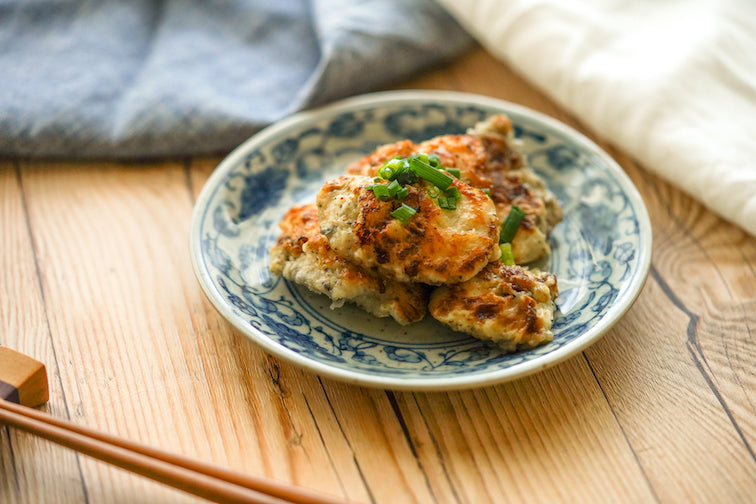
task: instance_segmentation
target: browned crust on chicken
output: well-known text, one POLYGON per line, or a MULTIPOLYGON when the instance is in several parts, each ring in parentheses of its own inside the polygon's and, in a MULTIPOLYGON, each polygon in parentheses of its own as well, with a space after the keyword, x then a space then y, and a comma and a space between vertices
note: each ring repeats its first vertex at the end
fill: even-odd
POLYGON ((514 137, 510 119, 501 113, 479 123, 466 134, 440 136, 418 144, 406 140, 383 146, 349 166, 346 174, 324 184, 317 196, 316 203, 291 208, 280 224, 282 233, 271 251, 271 271, 332 298, 332 308, 349 301, 378 316, 391 316, 403 325, 418 321, 429 311, 435 319, 454 329, 497 344, 506 351, 532 348, 553 339, 551 329, 558 290, 555 275, 499 262, 499 228, 514 204, 526 213, 511 246, 518 264, 528 263, 549 254, 548 233, 562 218, 562 208, 541 179, 527 164, 514 137), (416 153, 437 154, 443 167, 460 169, 460 178, 452 182, 461 194, 456 210, 445 210, 428 193, 429 183, 422 180, 406 186, 410 193, 400 200, 382 201, 367 189, 382 166, 393 157, 406 158, 416 153), (404 203, 418 212, 404 223, 389 214, 404 203), (437 286, 428 300, 428 284, 437 286))
POLYGON ((507 266, 500 262, 492 262, 474 278, 466 282, 437 288, 431 295, 429 311, 433 317, 453 329, 470 334, 478 338, 494 342, 507 351, 532 348, 552 340, 553 336, 551 329, 555 306, 553 301, 557 296, 557 280, 552 274, 531 271, 519 266, 507 266))
POLYGON ((484 193, 458 180, 452 182, 462 195, 455 210, 444 210, 428 195, 423 182, 406 186, 410 193, 402 200, 381 201, 366 187, 373 182, 368 176, 343 175, 326 183, 317 196, 318 212, 322 231, 338 254, 366 268, 373 268, 390 277, 405 282, 421 282, 431 284, 455 283, 471 278, 491 260, 497 259, 500 253, 498 246, 498 221, 493 204, 484 193), (391 212, 403 204, 412 207, 418 212, 404 223, 391 216, 391 212))
POLYGON ((379 147, 373 152, 354 162, 347 167, 346 174, 364 175, 374 177, 376 177, 379 168, 388 161, 396 157, 407 157, 416 152, 416 144, 409 140, 403 140, 395 143, 383 145, 379 147))
POLYGON ((397 156, 405 157, 414 153, 436 153, 444 167, 460 169, 460 179, 473 187, 488 190, 495 204, 500 223, 505 220, 514 204, 526 213, 512 245, 515 261, 519 264, 529 263, 549 254, 548 233, 562 218, 562 210, 557 200, 547 189, 544 182, 526 163, 513 136, 512 123, 506 115, 498 114, 477 125, 466 134, 440 136, 418 144, 406 140, 381 147, 372 154, 357 161, 348 167, 348 173, 359 174, 374 177, 386 161, 397 156))
POLYGON ((426 314, 427 297, 426 288, 422 285, 402 283, 378 275, 353 264, 338 256, 331 247, 327 239, 320 232, 316 207, 313 203, 291 208, 286 214, 279 225, 282 231, 275 246, 271 250, 271 271, 297 283, 301 283, 313 291, 328 295, 333 301, 333 307, 339 306, 346 301, 354 303, 378 317, 390 316, 403 325, 421 320, 426 314))

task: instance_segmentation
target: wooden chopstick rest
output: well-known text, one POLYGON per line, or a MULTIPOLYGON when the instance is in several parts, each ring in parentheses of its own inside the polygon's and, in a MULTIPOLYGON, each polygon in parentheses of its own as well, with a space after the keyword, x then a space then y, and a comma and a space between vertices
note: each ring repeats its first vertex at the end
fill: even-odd
POLYGON ((47 375, 45 365, 26 355, 6 347, 0 347, 0 398, 26 406, 33 407, 41 405, 48 401, 49 396, 47 375))

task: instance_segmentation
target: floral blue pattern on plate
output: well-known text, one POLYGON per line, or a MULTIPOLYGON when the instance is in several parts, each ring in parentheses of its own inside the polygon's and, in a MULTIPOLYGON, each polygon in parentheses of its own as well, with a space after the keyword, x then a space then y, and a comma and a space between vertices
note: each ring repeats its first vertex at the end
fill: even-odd
POLYGON ((603 335, 632 305, 643 285, 649 269, 651 250, 650 222, 641 197, 619 166, 592 142, 565 125, 534 111, 503 101, 470 94, 434 91, 398 91, 361 96, 291 117, 265 129, 234 150, 216 169, 199 196, 192 219, 191 254, 199 282, 213 304, 234 326, 268 352, 324 376, 366 386, 419 390, 444 390, 492 384, 539 371, 577 353, 603 335), (560 287, 552 342, 532 350, 507 354, 486 343, 444 327, 430 318, 405 328, 388 319, 378 319, 350 305, 331 311, 329 299, 269 273, 269 250, 279 235, 278 222, 292 205, 312 201, 324 181, 343 173, 347 164, 383 144, 407 138, 418 142, 437 135, 459 133, 491 115, 503 112, 509 115, 529 161, 562 203, 565 217, 551 235, 552 255, 537 266, 555 273, 560 287))

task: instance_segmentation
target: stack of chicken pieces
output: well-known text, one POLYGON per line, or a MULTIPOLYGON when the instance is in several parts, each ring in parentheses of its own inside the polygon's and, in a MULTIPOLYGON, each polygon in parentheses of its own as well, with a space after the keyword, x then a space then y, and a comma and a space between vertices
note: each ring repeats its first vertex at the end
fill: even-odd
POLYGON ((347 173, 325 183, 317 195, 316 202, 290 208, 280 224, 282 232, 271 252, 271 271, 330 298, 335 309, 350 301, 378 318, 390 316, 403 326, 422 320, 427 314, 451 328, 494 343, 507 352, 532 348, 554 339, 551 329, 558 290, 555 275, 524 266, 550 254, 549 233, 562 218, 562 210, 556 198, 523 158, 508 117, 500 113, 477 125, 465 134, 440 136, 418 144, 406 140, 383 146, 347 167, 347 173), (401 201, 379 199, 371 189, 381 168, 390 160, 420 153, 437 156, 442 169, 460 170, 452 184, 459 192, 455 210, 441 208, 423 179, 405 186, 409 191, 401 201), (500 228, 515 204, 525 214, 510 245, 515 265, 501 261, 500 228), (410 206, 416 213, 404 221, 391 216, 400 205, 410 206))

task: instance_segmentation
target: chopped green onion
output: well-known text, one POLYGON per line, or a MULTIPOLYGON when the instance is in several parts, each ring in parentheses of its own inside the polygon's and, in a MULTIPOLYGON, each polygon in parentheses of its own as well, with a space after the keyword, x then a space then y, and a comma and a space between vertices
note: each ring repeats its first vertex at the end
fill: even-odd
POLYGON ((395 179, 399 184, 404 185, 414 184, 418 179, 417 174, 409 170, 403 169, 395 174, 395 179))
POLYGON ((409 189, 406 187, 401 187, 396 193, 395 197, 399 200, 405 198, 409 193, 409 189))
POLYGON ((396 180, 392 180, 386 187, 390 196, 395 196, 397 192, 401 187, 401 186, 396 180))
POLYGON ((396 171, 402 168, 404 165, 405 160, 403 158, 399 157, 395 157, 385 163, 388 166, 393 170, 396 171))
POLYGON ((511 266, 515 265, 514 255, 512 250, 511 243, 503 243, 499 245, 501 252, 501 256, 500 260, 507 266, 511 266))
POLYGON ((391 196, 387 187, 387 185, 380 184, 374 185, 371 189, 376 197, 384 201, 388 200, 391 196))
POLYGON ((414 154, 409 158, 410 162, 414 159, 417 159, 421 161, 426 164, 430 164, 430 160, 428 154, 424 153, 416 153, 418 154, 414 154))
POLYGON ((451 175, 458 179, 460 178, 460 173, 461 175, 460 169, 452 168, 442 168, 451 175))
POLYGON ((444 208, 442 209, 452 210, 456 209, 456 201, 453 197, 449 197, 439 196, 438 201, 439 207, 444 208))
POLYGON ((374 177, 373 181, 376 182, 382 182, 383 179, 380 177, 374 177))
POLYGON ((521 222, 525 214, 524 211, 517 206, 513 205, 501 228, 500 235, 500 243, 510 243, 514 238, 519 228, 521 222))
POLYGON ((490 188, 482 188, 481 190, 490 198, 491 196, 491 192, 490 188))
POLYGON ((439 158, 438 154, 433 153, 428 156, 428 161, 430 165, 438 169, 441 165, 440 156, 439 158))
POLYGON ((453 180, 451 177, 427 164, 418 158, 410 159, 410 167, 419 177, 429 181, 443 190, 445 190, 452 184, 453 180))
POLYGON ((432 198, 437 198, 440 194, 441 192, 439 188, 435 186, 430 187, 428 185, 427 190, 428 195, 432 198))
POLYGON ((398 157, 392 159, 388 161, 379 169, 378 174, 382 179, 388 180, 392 178, 397 171, 403 168, 404 164, 404 160, 398 157))
POLYGON ((457 201, 461 199, 461 194, 458 188, 454 186, 450 186, 444 193, 446 197, 455 199, 453 201, 457 201))
POLYGON ((404 223, 408 221, 416 212, 415 209, 403 203, 402 202, 402 206, 398 208, 391 212, 391 216, 404 223))

